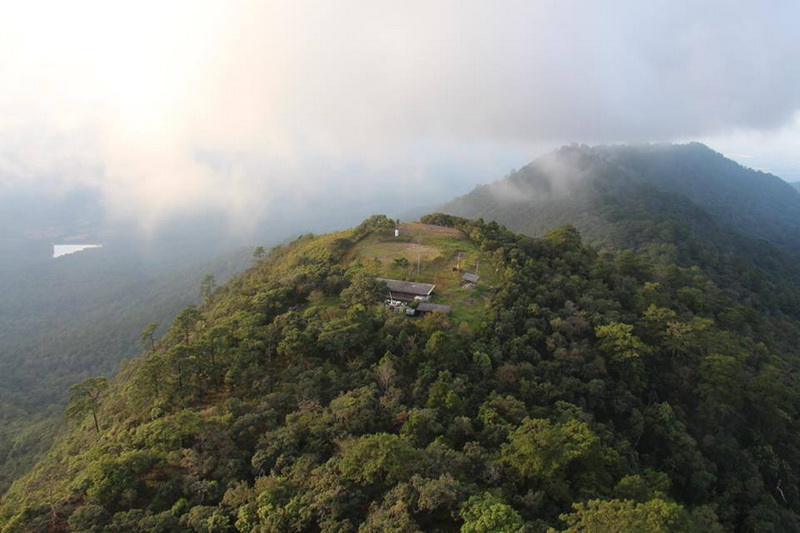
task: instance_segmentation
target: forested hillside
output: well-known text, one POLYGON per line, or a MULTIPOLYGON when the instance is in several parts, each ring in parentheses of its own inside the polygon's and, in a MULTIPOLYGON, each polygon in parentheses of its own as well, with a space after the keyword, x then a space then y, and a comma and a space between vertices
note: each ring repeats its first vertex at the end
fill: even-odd
MULTIPOLYGON (((271 245, 298 234, 298 229, 324 231, 356 223, 368 213, 363 197, 332 202, 326 201, 299 211, 288 201, 260 219, 255 217, 236 229, 226 213, 202 211, 167 216, 145 231, 143 221, 126 219, 108 211, 99 190, 87 188, 42 193, 38 188, 0 187, 0 310, 0 496, 15 478, 26 471, 51 444, 53 434, 63 426, 63 411, 69 386, 93 375, 111 376, 118 370, 120 361, 135 355, 141 349, 140 332, 152 322, 160 324, 156 334, 161 335, 180 309, 201 299, 198 293, 204 276, 211 274, 218 285, 250 265, 253 248, 244 248, 245 242, 271 245), (101 248, 52 259, 53 244, 77 243, 102 243, 101 248)), ((393 205, 397 196, 370 197, 368 204, 393 205)))
POLYGON ((159 323, 163 332, 180 309, 199 299, 198 292, 204 276, 211 275, 221 282, 248 266, 251 251, 243 250, 190 266, 155 269, 139 255, 110 247, 82 253, 3 272, 0 287, 0 495, 6 490, 14 478, 23 473, 49 448, 54 434, 63 424, 63 411, 69 386, 93 375, 113 375, 122 359, 133 357, 141 350, 140 333, 151 322, 159 323))
MULTIPOLYGON (((646 262, 659 265, 677 264, 682 267, 696 267, 739 302, 769 315, 797 317, 800 306, 800 265, 794 253, 738 231, 685 195, 666 191, 619 167, 588 146, 569 146, 544 156, 505 179, 476 189, 468 195, 456 199, 442 208, 449 213, 494 220, 533 237, 564 223, 574 224, 589 242, 600 250, 634 253, 646 262)), ((715 154, 699 144, 688 147, 715 154)))
POLYGON ((686 196, 723 223, 748 236, 763 239, 793 252, 800 252, 800 196, 792 186, 776 176, 744 167, 698 142, 682 145, 661 144, 633 146, 620 145, 594 147, 595 151, 633 176, 662 190, 686 196))
POLYGON ((642 188, 649 186, 662 193, 675 195, 690 202, 706 212, 721 224, 749 237, 766 240, 791 252, 800 252, 800 195, 793 187, 776 176, 746 168, 699 143, 681 145, 666 144, 601 146, 567 146, 536 160, 502 180, 478 188, 440 208, 448 213, 499 221, 516 230, 535 235, 564 223, 573 223, 594 243, 606 241, 613 235, 620 239, 605 213, 618 195, 637 196, 642 188))
MULTIPOLYGON (((798 309, 791 300, 773 307, 774 288, 758 264, 737 264, 729 273, 740 286, 720 281, 725 269, 712 270, 714 250, 703 266, 688 264, 696 251, 690 242, 680 265, 663 253, 641 259, 628 252, 599 252, 583 243, 576 229, 564 226, 537 239, 512 233, 496 224, 436 214, 423 219, 428 228, 398 241, 387 218, 373 217, 354 230, 318 237, 306 236, 282 248, 215 292, 206 304, 182 310, 168 332, 110 382, 89 379, 71 393, 72 427, 31 473, 15 483, 0 506, 1 531, 541 531, 792 531, 800 529, 798 342, 798 309), (418 318, 392 312, 383 305, 387 287, 375 281, 374 274, 442 283, 441 302, 452 304, 452 314, 418 318), (469 263, 481 261, 484 277, 473 289, 451 283, 463 255, 469 263), (415 254, 423 265, 405 265, 415 254)), ((667 229, 640 220, 637 232, 663 234, 667 229)))

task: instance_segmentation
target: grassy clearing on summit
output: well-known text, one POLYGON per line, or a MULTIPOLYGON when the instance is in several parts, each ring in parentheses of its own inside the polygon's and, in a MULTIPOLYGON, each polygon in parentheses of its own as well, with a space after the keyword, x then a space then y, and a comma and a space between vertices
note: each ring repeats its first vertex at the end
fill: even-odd
POLYGON ((393 230, 374 231, 357 244, 345 261, 351 264, 357 262, 362 264, 366 272, 379 277, 436 284, 433 302, 452 306, 451 320, 455 322, 480 320, 483 316, 484 306, 490 299, 493 287, 497 286, 499 276, 492 265, 488 254, 484 253, 460 231, 456 229, 420 223, 406 223, 398 226, 399 236, 395 237, 393 230), (463 272, 477 272, 482 278, 473 286, 461 286, 461 277, 463 272))

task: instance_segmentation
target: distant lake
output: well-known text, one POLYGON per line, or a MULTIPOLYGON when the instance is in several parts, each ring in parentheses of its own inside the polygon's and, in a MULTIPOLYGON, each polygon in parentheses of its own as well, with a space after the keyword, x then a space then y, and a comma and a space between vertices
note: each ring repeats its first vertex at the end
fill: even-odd
POLYGON ((100 244, 70 244, 68 245, 53 245, 53 258, 57 258, 66 255, 82 251, 87 249, 94 248, 99 248, 103 246, 100 244))

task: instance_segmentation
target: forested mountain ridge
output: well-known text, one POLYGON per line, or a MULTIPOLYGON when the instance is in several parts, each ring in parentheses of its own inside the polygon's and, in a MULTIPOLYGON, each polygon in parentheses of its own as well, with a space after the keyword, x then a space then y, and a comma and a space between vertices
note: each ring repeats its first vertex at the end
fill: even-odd
MULTIPOLYGON (((422 221, 444 228, 402 249, 422 257, 418 246, 465 253, 470 263, 480 257, 487 283, 473 299, 444 281, 444 294, 453 304, 453 315, 417 319, 390 312, 382 304, 386 289, 374 281, 375 272, 414 276, 414 267, 389 259, 395 252, 391 221, 377 216, 351 231, 319 237, 307 236, 281 249, 215 292, 204 305, 183 310, 167 333, 108 385, 94 379, 73 391, 73 427, 30 474, 16 482, 0 506, 1 531, 600 531, 755 531, 800 529, 800 462, 797 321, 790 309, 769 315, 771 299, 764 297, 764 311, 743 304, 742 298, 770 294, 769 287, 754 285, 731 291, 696 266, 638 259, 628 252, 601 252, 582 243, 578 231, 566 226, 537 239, 514 234, 495 224, 433 214, 422 221)), ((449 268, 450 253, 441 261, 431 256, 430 264, 449 268)), ((758 273, 758 266, 746 265, 733 273, 758 273)), ((441 278, 459 273, 443 268, 441 278)))
POLYGON ((626 188, 649 185, 662 192, 683 196, 724 224, 744 235, 765 240, 792 252, 800 252, 800 194, 789 184, 774 175, 746 168, 699 143, 691 143, 683 145, 657 144, 652 145, 568 146, 543 156, 501 180, 478 188, 440 208, 444 212, 499 221, 513 229, 535 235, 564 223, 574 223, 593 243, 608 238, 609 222, 604 215, 604 207, 610 194, 624 194, 626 188))
POLYGON ((745 235, 766 240, 778 246, 793 252, 800 252, 800 194, 790 185, 772 174, 747 168, 729 159, 699 142, 681 145, 659 144, 638 146, 629 145, 600 146, 593 148, 607 159, 632 175, 665 191, 684 195, 725 224, 745 235))
MULTIPOLYGON (((800 318, 800 265, 794 252, 780 249, 764 240, 735 229, 684 194, 666 191, 610 161, 596 149, 584 145, 564 147, 539 159, 503 180, 479 188, 441 207, 446 212, 461 216, 478 217, 495 221, 534 237, 565 223, 574 224, 589 243, 601 250, 635 252, 648 263, 699 268, 733 299, 781 321, 784 317, 800 318)), ((656 146, 656 150, 684 149, 696 150, 715 159, 722 157, 703 146, 694 144, 685 146, 656 146)))
POLYGON ((321 202, 300 211, 291 201, 278 201, 264 218, 248 215, 246 224, 235 224, 224 211, 199 211, 167 214, 154 225, 140 218, 130 219, 109 209, 99 189, 84 187, 54 191, 16 184, 0 172, 0 325, 0 494, 50 446, 53 434, 63 425, 62 414, 69 386, 91 375, 114 375, 121 360, 134 356, 141 348, 139 336, 146 324, 158 322, 160 335, 181 308, 198 300, 198 289, 205 275, 212 275, 218 284, 250 265, 253 243, 273 245, 310 228, 318 232, 354 224, 366 215, 366 204, 395 205, 397 197, 388 193, 365 202, 363 197, 321 202), (53 259, 54 244, 97 243, 104 247, 53 259))

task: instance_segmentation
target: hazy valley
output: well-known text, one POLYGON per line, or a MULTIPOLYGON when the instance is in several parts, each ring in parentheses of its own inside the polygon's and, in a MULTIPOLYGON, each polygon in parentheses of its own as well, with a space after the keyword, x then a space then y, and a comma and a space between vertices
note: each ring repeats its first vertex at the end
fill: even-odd
POLYGON ((796 418, 800 405, 795 375, 800 356, 800 272, 793 247, 800 196, 776 177, 746 170, 701 145, 629 147, 565 147, 442 207, 446 212, 482 218, 483 223, 441 214, 424 217, 422 225, 373 216, 354 229, 318 236, 308 235, 254 259, 251 249, 214 262, 124 284, 110 275, 120 263, 96 257, 114 246, 63 257, 96 285, 78 284, 95 299, 75 323, 64 321, 75 296, 52 300, 45 270, 29 269, 37 284, 15 283, 10 301, 42 302, 30 324, 50 320, 57 336, 26 334, 6 359, 7 475, 21 475, 56 430, 67 386, 88 376, 113 372, 117 361, 144 348, 109 384, 87 380, 70 394, 70 420, 43 459, 4 496, 1 512, 8 532, 53 528, 276 530, 330 528, 451 530, 488 520, 499 528, 577 527, 605 520, 634 527, 645 522, 665 531, 752 530, 794 523, 799 488, 794 474, 796 418), (432 312, 421 318, 407 315, 418 303, 388 309, 383 301, 395 297, 376 277, 435 284, 432 312), (188 307, 208 272, 221 281, 255 260, 254 266, 217 287, 203 304, 188 307), (176 322, 147 340, 140 332, 157 315, 167 324, 177 314, 176 322), (747 483, 763 487, 756 498, 741 491, 747 483), (494 220, 532 236, 512 234, 494 220), (463 282, 468 272, 478 273, 478 282, 463 282), (689 177, 662 183, 670 173, 689 177), (112 301, 125 303, 115 315, 112 301), (560 452, 543 463, 541 454, 560 452))

